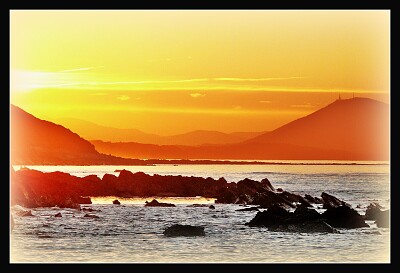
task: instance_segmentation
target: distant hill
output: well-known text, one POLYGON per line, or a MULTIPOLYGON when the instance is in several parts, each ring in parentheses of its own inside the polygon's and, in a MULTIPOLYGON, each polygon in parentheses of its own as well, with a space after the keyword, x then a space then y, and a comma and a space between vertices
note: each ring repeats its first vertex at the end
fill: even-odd
POLYGON ((99 151, 125 157, 144 158, 177 159, 239 159, 246 160, 291 159, 362 160, 389 160, 389 133, 390 129, 389 118, 389 105, 375 100, 364 98, 352 98, 354 99, 338 100, 309 115, 291 122, 273 131, 265 133, 241 143, 197 146, 197 147, 168 145, 164 146, 135 143, 115 143, 99 141, 91 141, 99 151))
POLYGON ((74 131, 87 140, 98 140, 116 142, 133 142, 146 144, 167 145, 182 145, 195 146, 207 144, 223 144, 238 143, 265 133, 266 132, 244 132, 224 133, 216 131, 199 130, 186 133, 168 136, 162 136, 154 134, 148 134, 136 129, 125 129, 103 126, 84 120, 72 118, 60 118, 55 121, 74 131))
POLYGON ((125 164, 143 164, 139 160, 125 159, 99 153, 92 144, 75 133, 64 127, 35 117, 16 106, 10 104, 10 155, 12 164, 29 165, 43 165, 48 164, 53 165, 57 164, 84 165, 93 165, 106 164, 110 165, 125 164))
POLYGON ((323 149, 328 148, 354 154, 361 158, 389 158, 389 135, 390 131, 389 116, 389 108, 388 104, 367 98, 359 98, 357 97, 352 99, 338 100, 319 110, 309 115, 291 122, 271 132, 263 134, 252 139, 246 141, 246 143, 256 143, 261 144, 278 143, 311 147, 319 149, 323 149))

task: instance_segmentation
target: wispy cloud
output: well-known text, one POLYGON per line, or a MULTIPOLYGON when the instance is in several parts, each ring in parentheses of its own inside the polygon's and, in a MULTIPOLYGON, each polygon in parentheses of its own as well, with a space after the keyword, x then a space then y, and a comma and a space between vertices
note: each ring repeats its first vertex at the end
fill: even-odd
POLYGON ((70 72, 83 71, 97 69, 105 67, 103 66, 98 66, 94 67, 88 67, 78 68, 63 70, 55 72, 53 73, 63 73, 70 72))
POLYGON ((126 95, 120 95, 122 96, 118 96, 117 99, 123 101, 131 100, 130 99, 130 97, 126 95))
POLYGON ((230 78, 228 77, 214 78, 214 80, 219 81, 226 81, 243 82, 255 82, 268 81, 281 80, 300 79, 304 78, 306 77, 301 77, 295 76, 297 77, 278 77, 260 78, 230 78))
POLYGON ((206 94, 198 93, 191 93, 190 96, 194 98, 197 98, 206 96, 206 94))
POLYGON ((313 108, 317 106, 310 104, 312 103, 305 103, 307 104, 302 104, 290 105, 290 107, 297 108, 313 108))

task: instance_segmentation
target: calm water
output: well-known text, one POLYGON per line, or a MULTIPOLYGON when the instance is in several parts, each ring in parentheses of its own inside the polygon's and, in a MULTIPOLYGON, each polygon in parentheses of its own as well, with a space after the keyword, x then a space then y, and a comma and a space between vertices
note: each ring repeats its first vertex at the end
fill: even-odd
MULTIPOLYGON (((129 263, 239 263, 243 262, 250 263, 352 263, 383 263, 390 262, 390 229, 378 228, 369 220, 370 228, 342 230, 340 234, 300 234, 277 232, 270 232, 265 228, 253 228, 243 225, 255 216, 256 212, 236 212, 241 205, 215 204, 216 209, 212 210, 207 207, 188 207, 189 204, 197 203, 210 204, 215 200, 203 198, 165 198, 160 201, 174 203, 178 206, 170 208, 144 207, 144 202, 153 198, 118 198, 121 202, 121 206, 111 205, 115 197, 93 198, 93 205, 82 205, 98 210, 91 213, 101 217, 97 219, 83 217, 85 213, 70 209, 48 208, 33 209, 34 217, 14 217, 16 225, 10 237, 10 250, 11 262, 58 263, 81 262, 129 263), (205 226, 206 236, 190 238, 180 237, 174 238, 164 237, 162 233, 166 227, 177 223, 205 226), (59 212, 63 214, 62 218, 52 217, 59 212)), ((106 173, 117 175, 116 169, 126 169, 133 172, 142 171, 149 174, 196 176, 216 178, 223 177, 230 182, 236 182, 247 177, 259 181, 264 178, 268 178, 276 189, 280 187, 288 191, 304 195, 320 196, 324 191, 346 201, 364 215, 367 204, 378 201, 386 209, 390 208, 390 180, 389 165, 368 161, 369 165, 170 165, 146 166, 27 166, 42 171, 64 171, 80 177, 96 173, 100 178, 106 173)), ((18 206, 13 206, 12 212, 22 208, 18 206)))

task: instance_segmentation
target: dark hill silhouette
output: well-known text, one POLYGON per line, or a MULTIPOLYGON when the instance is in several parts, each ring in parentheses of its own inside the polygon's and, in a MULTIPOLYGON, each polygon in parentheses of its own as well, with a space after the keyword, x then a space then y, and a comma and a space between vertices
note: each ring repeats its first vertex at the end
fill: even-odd
POLYGON ((146 144, 165 145, 180 145, 195 146, 207 144, 221 144, 238 143, 265 133, 266 132, 243 132, 225 133, 216 131, 204 130, 197 130, 186 133, 166 136, 145 133, 136 129, 125 129, 102 126, 95 123, 79 119, 71 118, 62 118, 55 120, 60 124, 61 124, 77 133, 84 138, 88 140, 98 140, 116 142, 133 142, 146 144))
POLYGON ((246 141, 246 143, 257 143, 261 144, 278 143, 296 145, 323 149, 329 147, 330 149, 350 152, 362 156, 374 158, 384 158, 388 159, 389 153, 389 107, 387 104, 367 98, 359 98, 357 97, 352 99, 338 100, 319 110, 309 115, 291 122, 271 132, 263 134, 252 139, 246 141))
POLYGON ((389 160, 389 104, 366 98, 352 98, 354 99, 338 100, 309 115, 289 123, 273 131, 240 143, 221 145, 206 145, 197 147, 168 145, 164 146, 135 143, 115 143, 99 141, 91 141, 99 151, 125 157, 171 159, 228 159, 256 160, 277 159, 295 159, 358 160, 389 160))
POLYGON ((73 165, 102 164, 143 164, 136 160, 120 158, 99 153, 92 144, 75 133, 64 127, 51 122, 39 119, 28 113, 16 106, 10 104, 10 152, 12 164, 32 165, 41 164, 69 164, 73 165))

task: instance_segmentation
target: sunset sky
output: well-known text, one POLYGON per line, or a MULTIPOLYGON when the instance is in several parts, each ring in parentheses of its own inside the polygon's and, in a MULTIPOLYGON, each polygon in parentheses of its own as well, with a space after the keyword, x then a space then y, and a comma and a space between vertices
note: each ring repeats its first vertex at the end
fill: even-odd
POLYGON ((164 135, 182 133, 194 130, 217 130, 223 132, 272 130, 290 121, 308 114, 334 101, 340 93, 342 98, 357 96, 368 97, 389 103, 390 89, 389 81, 390 67, 390 11, 312 10, 228 10, 224 11, 202 10, 157 11, 153 10, 45 10, 11 10, 10 15, 10 102, 41 119, 56 121, 61 118, 71 117, 117 128, 135 128, 145 132, 164 135))

